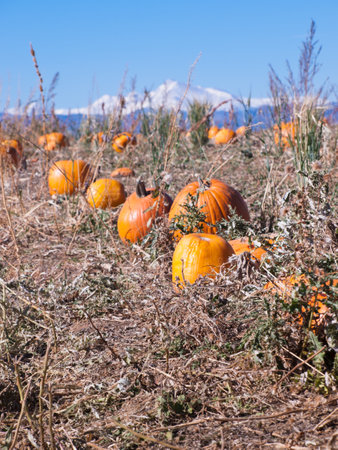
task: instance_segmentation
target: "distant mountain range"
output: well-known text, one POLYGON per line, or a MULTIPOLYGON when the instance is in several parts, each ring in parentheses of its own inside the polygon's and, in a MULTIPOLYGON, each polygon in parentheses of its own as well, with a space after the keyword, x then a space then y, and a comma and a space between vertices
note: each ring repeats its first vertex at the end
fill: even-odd
MULTIPOLYGON (((184 98, 181 108, 182 111, 187 111, 189 104, 195 100, 202 102, 207 102, 213 106, 215 106, 224 101, 228 102, 221 106, 220 110, 226 111, 230 109, 231 101, 234 107, 240 108, 240 102, 227 92, 211 88, 204 88, 200 86, 190 86, 188 91, 184 97, 185 92, 187 87, 186 84, 170 80, 168 80, 154 90, 149 92, 146 96, 135 91, 131 92, 124 96, 125 104, 124 113, 129 114, 142 108, 146 109, 150 108, 157 109, 163 106, 168 109, 177 108, 181 100, 184 98)), ((103 114, 103 106, 105 112, 109 113, 119 107, 119 96, 104 95, 95 101, 90 106, 79 108, 74 108, 70 110, 72 114, 103 114)), ((270 99, 264 98, 262 99, 251 99, 251 107, 257 107, 270 104, 270 99)), ((55 114, 68 114, 69 110, 61 109, 57 109, 55 114)))
MULTIPOLYGON (((168 109, 177 108, 181 100, 184 99, 180 110, 187 111, 190 103, 196 100, 200 102, 207 102, 214 107, 224 101, 227 101, 218 109, 221 111, 229 111, 231 104, 237 109, 241 109, 241 102, 229 93, 212 88, 204 88, 200 86, 190 86, 186 93, 187 85, 176 81, 168 80, 152 91, 148 92, 147 97, 145 94, 134 91, 124 95, 125 105, 123 111, 126 115, 141 109, 147 109, 151 108, 155 110, 163 106, 168 109)), ((119 107, 120 100, 118 96, 112 96, 105 94, 90 105, 79 108, 60 108, 55 110, 56 115, 80 114, 85 115, 89 114, 98 115, 105 113, 110 113, 119 107)), ((250 98, 250 106, 254 108, 270 104, 271 100, 268 98, 250 98)), ((21 114, 24 109, 23 105, 18 108, 16 107, 6 110, 10 114, 21 114)), ((37 111, 42 108, 37 106, 36 102, 32 102, 26 110, 29 113, 35 107, 37 111)), ((243 99, 245 103, 248 99, 243 99)))
MULTIPOLYGON (((151 109, 156 110, 163 107, 169 110, 174 109, 182 102, 181 110, 186 118, 189 104, 196 100, 201 103, 208 102, 213 108, 223 102, 226 102, 218 108, 213 117, 214 123, 220 125, 231 122, 231 108, 235 111, 236 117, 235 121, 237 126, 241 125, 246 122, 246 112, 250 114, 252 122, 259 126, 266 126, 269 107, 273 104, 271 98, 244 98, 240 99, 235 97, 228 92, 211 88, 204 88, 200 86, 189 86, 188 91, 186 84, 177 81, 167 80, 157 88, 147 93, 147 95, 134 91, 124 95, 124 105, 123 112, 126 121, 131 113, 136 113, 141 110, 147 110, 151 109), (246 105, 247 112, 244 108, 243 104, 246 105)), ((106 94, 87 106, 79 108, 60 108, 55 110, 56 115, 60 118, 61 122, 67 122, 70 120, 75 123, 80 124, 83 116, 90 115, 100 116, 114 112, 120 107, 120 100, 119 96, 111 96, 106 94)), ((25 109, 27 114, 31 113, 34 109, 37 114, 41 114, 41 104, 37 102, 33 102, 27 107, 10 108, 5 112, 8 114, 22 114, 25 109)), ((333 121, 337 122, 337 104, 331 103, 325 115, 333 114, 333 121)), ((4 114, 0 113, 0 118, 4 114)))

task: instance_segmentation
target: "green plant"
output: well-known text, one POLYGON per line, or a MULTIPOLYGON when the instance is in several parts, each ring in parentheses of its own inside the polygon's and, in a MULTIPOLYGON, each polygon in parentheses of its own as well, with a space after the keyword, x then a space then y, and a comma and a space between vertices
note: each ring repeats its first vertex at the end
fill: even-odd
POLYGON ((210 104, 206 102, 202 103, 196 100, 188 104, 188 118, 190 123, 190 127, 194 130, 191 131, 191 141, 195 147, 200 147, 208 143, 208 131, 210 127, 210 117, 207 116, 211 108, 210 104), (206 117, 205 121, 202 120, 206 117))

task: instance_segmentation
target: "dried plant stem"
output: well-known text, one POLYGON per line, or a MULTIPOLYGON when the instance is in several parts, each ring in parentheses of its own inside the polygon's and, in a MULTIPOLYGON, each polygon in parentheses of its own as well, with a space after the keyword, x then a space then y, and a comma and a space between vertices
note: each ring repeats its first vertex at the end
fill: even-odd
POLYGON ((51 340, 49 340, 47 346, 44 362, 43 371, 41 377, 39 393, 39 422, 40 436, 41 448, 44 449, 45 447, 45 440, 43 424, 43 395, 48 367, 49 357, 51 346, 51 340))
MULTIPOLYGON (((163 441, 158 440, 152 437, 135 431, 131 428, 116 420, 112 419, 109 423, 104 426, 104 428, 118 427, 123 429, 127 431, 133 435, 138 438, 149 442, 153 442, 167 448, 178 450, 182 450, 182 447, 175 446, 163 441)), ((85 432, 88 433, 89 431, 85 432)))
POLYGON ((25 396, 23 392, 23 389, 20 376, 18 367, 17 363, 14 363, 14 370, 16 378, 16 382, 18 389, 20 397, 21 404, 23 405, 24 411, 28 421, 31 428, 34 429, 33 422, 27 407, 26 402, 27 401, 24 401, 25 396))
POLYGON ((35 52, 31 43, 30 44, 30 52, 32 56, 36 72, 39 79, 39 87, 42 104, 42 109, 43 129, 43 134, 47 133, 46 132, 46 118, 45 101, 43 85, 43 80, 38 64, 36 57, 35 52))
POLYGON ((326 345, 317 351, 312 355, 305 360, 303 360, 292 369, 279 380, 274 387, 276 387, 280 385, 285 379, 300 367, 310 361, 327 348, 327 346, 326 345))
POLYGON ((24 396, 21 402, 21 409, 19 417, 17 423, 15 432, 12 443, 11 444, 9 448, 9 450, 13 450, 15 448, 17 439, 21 424, 23 416, 27 408, 26 407, 27 398, 30 390, 31 383, 32 381, 30 380, 26 388, 24 396))
POLYGON ((52 389, 50 383, 48 386, 48 390, 49 410, 49 428, 50 438, 51 440, 50 445, 52 450, 56 450, 54 449, 56 448, 54 435, 53 428, 53 410, 52 393, 52 389))
POLYGON ((4 185, 3 166, 2 161, 0 161, 1 184, 3 206, 5 210, 9 226, 10 232, 11 233, 16 252, 17 256, 19 260, 19 268, 20 266, 19 249, 18 247, 16 238, 11 218, 7 204, 4 185))

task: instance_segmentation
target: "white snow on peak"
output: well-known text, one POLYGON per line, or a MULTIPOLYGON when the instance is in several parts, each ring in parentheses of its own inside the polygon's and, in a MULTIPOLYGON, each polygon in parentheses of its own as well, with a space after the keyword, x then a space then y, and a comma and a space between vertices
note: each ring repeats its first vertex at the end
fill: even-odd
MULTIPOLYGON (((142 93, 134 91, 124 95, 125 105, 123 111, 125 115, 143 108, 151 108, 156 109, 163 107, 170 110, 176 109, 183 99, 181 110, 187 111, 189 104, 196 100, 200 102, 207 102, 213 107, 226 100, 228 102, 224 104, 218 109, 224 111, 230 109, 232 103, 235 108, 241 108, 240 102, 228 92, 215 89, 216 88, 204 88, 200 86, 190 86, 187 91, 187 84, 172 80, 167 80, 155 89, 149 92, 147 96, 142 93)), ((57 109, 55 114, 66 114, 70 113, 75 114, 94 114, 111 113, 118 108, 120 104, 120 100, 118 96, 111 96, 106 94, 101 97, 86 107, 69 109, 57 109)), ((270 99, 266 98, 259 99, 251 98, 251 107, 258 107, 272 103, 270 99)))

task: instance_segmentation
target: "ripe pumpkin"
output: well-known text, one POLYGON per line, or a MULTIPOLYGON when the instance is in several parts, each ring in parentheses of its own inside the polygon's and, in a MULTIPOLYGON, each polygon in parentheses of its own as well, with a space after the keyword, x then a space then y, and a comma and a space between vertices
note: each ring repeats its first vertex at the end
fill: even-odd
POLYGON ((223 128, 218 131, 218 132, 214 137, 214 143, 217 145, 221 145, 229 143, 231 141, 236 138, 236 134, 233 130, 225 128, 223 128))
POLYGON ((238 137, 245 136, 247 129, 247 127, 243 125, 236 129, 236 136, 238 137))
MULTIPOLYGON (((249 244, 249 237, 243 237, 241 238, 228 241, 233 248, 236 255, 238 255, 244 252, 249 252, 253 261, 257 262, 257 266, 264 259, 268 256, 268 251, 276 250, 278 246, 278 242, 273 238, 268 239, 264 242, 264 246, 260 246, 256 247, 253 243, 249 244)), ((279 239, 280 240, 284 239, 281 236, 279 239)))
POLYGON ((0 142, 0 155, 1 159, 6 163, 13 165, 17 168, 19 167, 22 157, 23 153, 22 145, 20 141, 15 139, 7 139, 9 140, 4 140, 0 142))
POLYGON ((143 182, 139 181, 136 188, 136 191, 128 197, 120 212, 118 220, 118 233, 123 242, 129 242, 134 243, 143 238, 149 232, 156 217, 162 216, 169 212, 172 202, 172 198, 164 192, 160 199, 157 190, 153 189, 146 189, 143 182))
POLYGON ((131 169, 127 167, 121 167, 123 168, 118 168, 112 171, 110 175, 112 177, 130 177, 135 176, 134 170, 131 169))
POLYGON ((211 139, 218 133, 219 129, 215 124, 214 126, 210 127, 208 131, 208 138, 211 139))
POLYGON ((237 255, 241 254, 245 252, 249 252, 250 253, 253 260, 259 264, 262 258, 266 256, 267 255, 267 251, 262 247, 255 247, 254 243, 249 244, 249 239, 248 237, 244 237, 242 238, 228 241, 229 243, 232 247, 236 255, 237 255))
POLYGON ((50 169, 49 172, 48 180, 50 195, 58 194, 62 195, 64 194, 71 195, 75 192, 83 187, 86 182, 90 182, 92 175, 91 166, 83 160, 61 160, 54 163, 50 169))
POLYGON ((89 186, 87 192, 86 197, 88 202, 93 208, 97 208, 104 209, 116 207, 125 202, 125 192, 123 184, 116 180, 112 179, 98 179, 89 186))
MULTIPOLYGON (((193 196, 198 195, 197 207, 205 214, 205 222, 214 225, 223 218, 228 220, 230 213, 229 207, 231 206, 236 212, 240 216, 247 221, 251 220, 246 203, 241 195, 237 190, 217 179, 211 179, 210 181, 206 180, 201 180, 190 183, 178 193, 170 210, 169 219, 171 221, 177 216, 184 215, 185 211, 184 204, 187 202, 189 194, 193 196)), ((203 226, 203 232, 215 234, 215 227, 205 224, 203 226)), ((181 233, 177 230, 174 235, 176 239, 181 237, 181 233)))
POLYGON ((126 132, 124 132, 114 137, 112 142, 112 146, 115 151, 119 153, 123 152, 125 148, 126 148, 128 144, 135 145, 136 143, 136 138, 131 135, 130 133, 126 132))
POLYGON ((65 147, 67 144, 67 140, 66 136, 62 133, 58 132, 53 132, 39 137, 38 142, 38 146, 43 146, 46 151, 54 150, 60 147, 65 147))
POLYGON ((201 233, 193 233, 184 236, 177 245, 173 255, 172 264, 172 281, 182 287, 187 282, 193 284, 200 276, 214 279, 223 264, 228 264, 228 258, 235 254, 229 243, 219 236, 213 234, 201 233))
POLYGON ((289 146, 295 143, 296 124, 293 122, 287 122, 289 123, 282 122, 279 128, 279 125, 275 124, 273 128, 274 130, 274 139, 276 146, 279 146, 284 149, 291 147, 289 146))
MULTIPOLYGON (((311 319, 310 329, 315 332, 317 328, 323 324, 327 315, 330 314, 330 309, 319 300, 325 300, 327 297, 326 293, 318 292, 318 288, 314 286, 312 288, 315 294, 310 297, 307 301, 309 307, 315 309, 311 319)), ((309 282, 304 273, 303 275, 297 276, 293 274, 293 275, 277 281, 275 283, 269 282, 264 286, 264 288, 283 296, 285 303, 288 299, 294 286, 303 283, 308 286, 309 282)), ((303 315, 299 314, 296 321, 301 325, 303 325, 304 321, 303 315)), ((338 285, 338 279, 334 279, 332 282, 333 287, 338 285)), ((302 305, 302 314, 306 313, 306 308, 302 305)), ((325 284, 329 285, 330 281, 325 284)))

